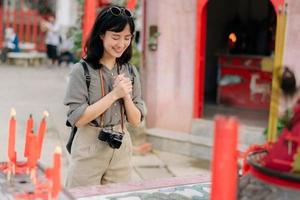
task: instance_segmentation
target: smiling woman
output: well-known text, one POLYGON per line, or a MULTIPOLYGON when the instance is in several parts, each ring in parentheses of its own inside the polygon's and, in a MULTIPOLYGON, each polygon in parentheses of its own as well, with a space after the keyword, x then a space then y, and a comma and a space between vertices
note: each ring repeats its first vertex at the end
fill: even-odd
POLYGON ((124 124, 126 119, 132 125, 137 126, 143 120, 145 113, 144 103, 141 98, 141 86, 139 76, 135 67, 128 63, 132 56, 132 40, 135 28, 131 12, 123 7, 112 6, 103 9, 97 17, 85 46, 85 56, 79 63, 75 64, 71 73, 64 102, 69 108, 67 116, 68 124, 78 131, 74 138, 71 153, 71 163, 68 172, 66 186, 71 187, 95 185, 129 181, 131 177, 131 163, 132 145, 130 136, 124 124))
POLYGON ((105 34, 100 36, 103 41, 104 48, 104 52, 108 55, 114 57, 121 57, 121 56, 131 43, 132 34, 130 33, 130 29, 129 25, 126 25, 123 31, 119 32, 107 31, 105 34))

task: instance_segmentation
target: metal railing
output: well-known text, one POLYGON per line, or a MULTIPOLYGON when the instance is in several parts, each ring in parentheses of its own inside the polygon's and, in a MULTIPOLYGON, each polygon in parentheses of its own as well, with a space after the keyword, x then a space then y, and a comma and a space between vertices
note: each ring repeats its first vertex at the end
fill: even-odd
POLYGON ((5 28, 12 27, 18 36, 20 44, 21 43, 33 43, 35 47, 35 50, 40 51, 45 51, 45 45, 44 41, 45 33, 41 31, 40 26, 40 22, 42 18, 42 16, 35 10, 29 10, 25 11, 21 10, 4 10, 1 6, 0 9, 0 48, 2 48, 3 44, 5 28))

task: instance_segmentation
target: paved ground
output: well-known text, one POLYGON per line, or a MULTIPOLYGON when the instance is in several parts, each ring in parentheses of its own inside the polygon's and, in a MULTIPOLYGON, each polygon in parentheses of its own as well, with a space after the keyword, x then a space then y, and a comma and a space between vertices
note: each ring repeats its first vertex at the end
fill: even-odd
MULTIPOLYGON (((42 156, 40 162, 44 165, 49 166, 52 162, 52 155, 56 145, 63 147, 63 153, 62 157, 63 161, 62 174, 63 180, 65 179, 66 171, 68 164, 68 154, 64 147, 70 130, 65 125, 65 118, 66 108, 62 103, 64 94, 66 87, 69 68, 65 67, 30 67, 10 66, 0 65, 0 81, 1 79, 0 89, 0 161, 5 161, 7 158, 7 144, 8 122, 11 108, 14 107, 17 112, 17 138, 16 145, 18 160, 21 160, 23 157, 25 126, 29 114, 33 114, 35 121, 35 129, 37 126, 42 116, 42 112, 46 110, 51 114, 47 120, 48 126, 43 147, 42 156)), ((188 175, 205 174, 209 173, 209 163, 180 155, 155 150, 145 155, 135 155, 133 161, 135 171, 134 176, 134 180, 146 180, 188 175)))
POLYGON ((276 185, 269 184, 261 180, 256 178, 249 174, 241 178, 239 184, 239 193, 237 199, 240 200, 297 200, 299 199, 300 191, 295 189, 292 189, 292 187, 280 187, 276 185))

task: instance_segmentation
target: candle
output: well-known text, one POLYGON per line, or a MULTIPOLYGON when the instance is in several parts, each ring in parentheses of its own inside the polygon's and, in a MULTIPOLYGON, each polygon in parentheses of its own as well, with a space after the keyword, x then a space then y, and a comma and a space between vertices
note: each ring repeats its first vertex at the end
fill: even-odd
POLYGON ((28 138, 28 152, 27 167, 31 170, 35 168, 36 167, 37 157, 37 151, 36 147, 37 143, 37 136, 35 136, 33 132, 30 132, 28 138))
POLYGON ((29 135, 33 130, 33 122, 34 124, 33 119, 31 113, 27 121, 27 123, 25 137, 25 144, 24 153, 24 157, 28 157, 29 145, 29 135))
POLYGON ((8 154, 9 162, 16 164, 16 155, 15 146, 16 128, 16 122, 15 118, 16 112, 14 108, 12 108, 11 111, 11 115, 9 123, 9 133, 8 150, 8 154))
POLYGON ((52 180, 52 175, 53 171, 52 173, 53 169, 54 168, 46 168, 44 172, 45 176, 50 180, 52 180))
POLYGON ((54 159, 53 170, 51 176, 52 174, 52 194, 51 194, 53 198, 56 198, 61 189, 60 171, 61 167, 61 153, 62 151, 60 147, 56 147, 54 155, 54 159))
POLYGON ((227 119, 222 116, 217 116, 215 119, 215 126, 214 143, 212 167, 212 185, 211 200, 236 200, 237 174, 237 141, 238 123, 236 119, 231 117, 227 119))
POLYGON ((46 117, 50 116, 48 115, 50 114, 46 111, 44 111, 44 116, 40 123, 40 124, 38 132, 38 147, 37 145, 38 151, 38 159, 40 158, 41 154, 43 141, 46 129, 46 117))

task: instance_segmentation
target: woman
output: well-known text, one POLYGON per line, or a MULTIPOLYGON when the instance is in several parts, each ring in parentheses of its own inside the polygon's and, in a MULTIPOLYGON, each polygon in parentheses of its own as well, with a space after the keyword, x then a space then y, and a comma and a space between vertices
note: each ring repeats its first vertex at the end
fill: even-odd
POLYGON ((124 7, 112 6, 103 9, 99 14, 96 19, 90 35, 86 43, 85 50, 86 55, 81 61, 87 64, 91 80, 90 81, 89 91, 87 91, 86 78, 82 63, 75 64, 71 73, 69 82, 64 102, 65 105, 69 106, 68 117, 68 121, 73 127, 76 126, 78 130, 73 142, 71 153, 71 162, 67 176, 66 187, 71 187, 104 184, 129 181, 131 174, 131 163, 132 145, 129 133, 124 125, 125 118, 132 125, 137 126, 142 120, 145 114, 144 104, 141 98, 141 90, 139 77, 136 68, 128 63, 132 55, 132 40, 135 28, 132 13, 124 7))

